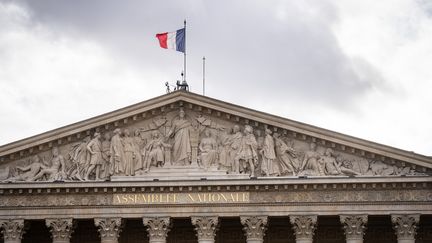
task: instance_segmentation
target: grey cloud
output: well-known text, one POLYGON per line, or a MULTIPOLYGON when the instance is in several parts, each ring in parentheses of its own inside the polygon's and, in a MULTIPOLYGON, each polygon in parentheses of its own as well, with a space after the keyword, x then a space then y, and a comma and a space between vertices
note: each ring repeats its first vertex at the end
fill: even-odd
MULTIPOLYGON (((185 17, 189 20, 188 39, 189 81, 197 93, 201 90, 201 57, 206 54, 208 66, 208 94, 234 101, 245 100, 262 96, 269 100, 277 101, 291 97, 299 101, 317 103, 343 109, 374 87, 384 82, 379 72, 364 60, 348 57, 341 49, 331 29, 332 25, 337 24, 337 11, 330 4, 313 2, 313 6, 301 7, 308 1, 259 1, 255 2, 249 1, 246 6, 243 1, 89 1, 80 0, 72 1, 40 0, 23 2, 33 10, 35 19, 59 31, 69 31, 73 34, 97 40, 126 61, 140 69, 157 69, 171 73, 174 80, 181 67, 181 56, 173 53, 169 54, 158 48, 154 36, 157 32, 174 30, 182 26, 182 21, 185 17), (285 17, 281 19, 277 17, 278 8, 283 8, 285 17), (238 96, 237 90, 243 90, 238 96)), ((161 85, 167 80, 161 80, 161 85)))

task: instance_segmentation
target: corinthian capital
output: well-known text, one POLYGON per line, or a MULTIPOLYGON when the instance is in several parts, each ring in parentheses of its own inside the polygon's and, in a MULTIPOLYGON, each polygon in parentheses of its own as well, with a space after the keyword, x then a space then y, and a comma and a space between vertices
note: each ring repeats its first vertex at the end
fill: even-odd
POLYGON ((294 233, 298 242, 299 239, 303 239, 312 240, 316 226, 317 220, 317 216, 315 215, 292 215, 294 216, 290 216, 290 221, 293 226, 294 233))
POLYGON ((412 215, 391 215, 391 220, 393 224, 393 227, 397 236, 398 240, 413 240, 415 237, 417 226, 418 222, 419 224, 420 215, 416 214, 412 215))
POLYGON ((117 242, 121 229, 123 222, 121 218, 95 218, 94 220, 95 224, 98 228, 102 242, 117 242))
POLYGON ((65 219, 46 219, 46 226, 51 229, 50 230, 51 234, 52 234, 53 242, 70 242, 71 234, 73 233, 74 227, 74 223, 72 218, 67 218, 65 219))
POLYGON ((342 223, 344 231, 345 234, 347 239, 360 239, 362 240, 365 233, 366 225, 368 220, 368 216, 366 215, 340 215, 340 222, 342 223))
POLYGON ((143 223, 146 227, 147 225, 147 230, 150 241, 151 242, 165 242, 168 233, 170 229, 171 224, 171 220, 170 217, 153 217, 151 218, 143 218, 143 223))
POLYGON ((25 227, 24 220, 22 219, 18 219, 12 220, 14 219, 11 219, 7 220, 0 220, 0 226, 5 242, 20 242, 25 231, 25 227))
POLYGON ((240 218, 242 226, 243 224, 243 229, 247 238, 248 242, 252 241, 250 240, 262 242, 266 229, 268 220, 268 216, 243 216, 241 217, 240 218))
POLYGON ((191 217, 192 224, 196 227, 195 228, 197 235, 199 241, 204 240, 214 241, 218 227, 218 218, 219 217, 216 216, 212 217, 191 217))

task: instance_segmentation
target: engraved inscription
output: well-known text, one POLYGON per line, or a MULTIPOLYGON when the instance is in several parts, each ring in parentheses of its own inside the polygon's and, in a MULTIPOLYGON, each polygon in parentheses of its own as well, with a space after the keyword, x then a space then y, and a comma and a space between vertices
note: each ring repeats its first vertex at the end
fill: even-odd
POLYGON ((216 193, 136 193, 114 194, 113 197, 113 205, 123 205, 146 204, 187 204, 224 203, 247 203, 250 201, 250 197, 249 192, 235 192, 231 193, 225 192, 220 192, 216 193))

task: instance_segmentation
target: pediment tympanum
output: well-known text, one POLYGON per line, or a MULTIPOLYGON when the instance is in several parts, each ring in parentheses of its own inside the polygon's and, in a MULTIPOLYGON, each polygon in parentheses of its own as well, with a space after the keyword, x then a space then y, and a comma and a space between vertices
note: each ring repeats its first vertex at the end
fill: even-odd
POLYGON ((301 177, 324 176, 328 177, 343 176, 357 177, 362 176, 408 176, 415 175, 430 176, 432 161, 429 157, 419 155, 339 134, 322 129, 229 104, 187 92, 179 91, 50 132, 0 147, 0 181, 6 182, 114 180, 179 179, 215 179, 261 177, 301 177))

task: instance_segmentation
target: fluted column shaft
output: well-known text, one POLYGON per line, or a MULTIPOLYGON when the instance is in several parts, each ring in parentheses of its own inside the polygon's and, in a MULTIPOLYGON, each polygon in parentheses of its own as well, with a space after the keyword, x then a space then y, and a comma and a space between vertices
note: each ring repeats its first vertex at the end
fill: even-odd
POLYGON ((118 243, 118 239, 122 228, 123 222, 124 221, 120 218, 95 218, 94 220, 95 224, 98 228, 99 234, 100 232, 101 243, 118 243))
POLYGON ((170 217, 152 217, 150 218, 143 218, 143 223, 146 227, 147 225, 147 230, 149 238, 149 243, 166 243, 166 239, 171 226, 171 221, 170 217))
POLYGON ((21 243, 22 237, 25 232, 25 228, 24 220, 22 219, 10 219, 8 220, 0 220, 0 225, 1 231, 3 235, 4 241, 4 243, 21 243))
POLYGON ((293 226, 293 230, 296 237, 296 243, 312 243, 313 241, 313 237, 317 222, 317 216, 315 215, 292 215, 294 216, 290 216, 290 221, 293 226))
POLYGON ((53 238, 53 243, 70 243, 71 234, 73 233, 74 227, 74 223, 72 218, 68 218, 66 219, 46 219, 46 226, 50 229, 52 240, 53 238))
POLYGON ((365 233, 368 216, 366 215, 340 215, 340 222, 342 223, 344 232, 346 237, 346 242, 349 243, 363 243, 363 237, 365 233))
POLYGON ((420 215, 416 214, 410 215, 406 214, 406 215, 402 214, 400 215, 391 215, 391 219, 393 226, 394 229, 397 236, 398 243, 415 243, 415 238, 417 227, 418 224, 420 219, 420 215))
POLYGON ((243 229, 246 237, 247 243, 263 243, 263 239, 267 228, 268 217, 266 216, 241 216, 240 219, 243 226, 243 229))

